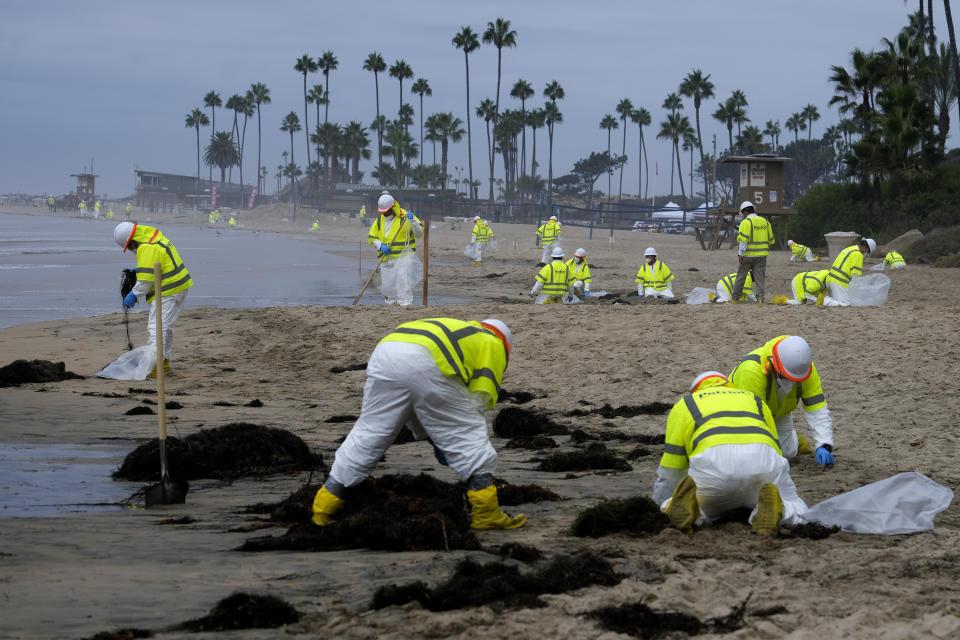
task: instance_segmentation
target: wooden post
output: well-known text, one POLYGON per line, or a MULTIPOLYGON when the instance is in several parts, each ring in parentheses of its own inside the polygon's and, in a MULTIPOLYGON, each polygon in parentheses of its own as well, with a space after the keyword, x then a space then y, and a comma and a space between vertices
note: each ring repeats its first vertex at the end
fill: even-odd
POLYGON ((362 278, 363 273, 362 264, 362 255, 364 243, 362 236, 359 241, 358 256, 358 276, 362 278))
POLYGON ((423 249, 423 281, 422 294, 423 298, 422 303, 424 307, 428 307, 428 275, 429 253, 429 233, 431 222, 428 217, 424 222, 423 249))

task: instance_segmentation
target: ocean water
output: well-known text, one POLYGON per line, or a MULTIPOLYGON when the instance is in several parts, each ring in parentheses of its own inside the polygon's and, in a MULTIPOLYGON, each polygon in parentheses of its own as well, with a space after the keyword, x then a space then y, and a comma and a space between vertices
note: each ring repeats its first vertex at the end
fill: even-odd
MULTIPOLYGON (((324 244, 319 237, 294 238, 270 233, 176 225, 164 227, 162 220, 155 223, 176 246, 195 282, 188 296, 186 307, 260 308, 278 306, 322 305, 327 306, 350 305, 377 260, 374 251, 364 249, 363 261, 335 253, 352 250, 342 245, 324 244)), ((0 218, 0 328, 34 322, 101 315, 122 311, 119 289, 122 269, 135 267, 135 256, 130 252, 122 253, 111 237, 116 221, 2 214, 0 218)), ((383 299, 376 290, 377 278, 368 288, 360 304, 383 304, 383 299)), ((430 304, 458 304, 468 299, 431 297, 430 304)))

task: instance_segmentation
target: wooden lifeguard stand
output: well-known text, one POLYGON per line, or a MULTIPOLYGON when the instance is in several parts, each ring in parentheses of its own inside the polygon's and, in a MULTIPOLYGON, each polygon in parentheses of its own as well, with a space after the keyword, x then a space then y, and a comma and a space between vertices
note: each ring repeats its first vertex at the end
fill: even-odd
POLYGON ((71 174, 71 176, 77 178, 77 183, 76 194, 78 201, 83 201, 91 205, 95 199, 95 179, 97 175, 90 173, 82 173, 80 174, 71 174))
POLYGON ((708 226, 712 231, 709 245, 711 249, 719 248, 728 236, 732 246, 736 246, 736 229, 733 225, 734 218, 739 215, 739 206, 741 202, 748 201, 753 203, 757 214, 770 219, 775 228, 774 235, 778 246, 782 247, 784 243, 783 231, 787 217, 799 212, 783 207, 784 164, 793 159, 770 154, 756 154, 744 156, 728 156, 720 160, 721 163, 737 163, 739 167, 739 189, 736 203, 732 206, 723 205, 716 208, 707 210, 706 215, 714 220, 708 226))

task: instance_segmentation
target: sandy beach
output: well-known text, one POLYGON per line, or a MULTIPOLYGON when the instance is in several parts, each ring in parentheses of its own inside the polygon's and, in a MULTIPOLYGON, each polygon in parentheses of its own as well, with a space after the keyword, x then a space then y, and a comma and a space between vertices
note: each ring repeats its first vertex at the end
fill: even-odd
MULTIPOLYGON (((960 510, 955 503, 937 517, 935 530, 914 535, 875 536, 839 533, 822 540, 757 536, 741 523, 728 523, 686 535, 670 528, 647 538, 619 534, 593 539, 568 533, 576 514, 602 500, 651 493, 661 449, 631 461, 632 471, 565 473, 536 471, 535 450, 504 448, 504 438, 491 438, 500 455, 497 476, 515 484, 538 484, 566 499, 509 508, 529 518, 524 529, 478 533, 482 551, 392 553, 368 551, 239 553, 235 549, 251 537, 283 533, 243 507, 282 500, 308 481, 306 473, 194 483, 184 505, 35 518, 0 518, 0 638, 75 638, 124 627, 157 629, 201 615, 234 591, 273 594, 293 604, 305 617, 281 630, 253 630, 216 635, 257 640, 277 637, 380 638, 622 638, 584 614, 602 606, 642 601, 654 609, 684 612, 702 619, 723 615, 747 600, 744 627, 725 638, 960 638, 960 510), (611 561, 624 578, 618 585, 543 596, 548 607, 499 612, 488 607, 433 613, 414 604, 369 611, 377 587, 421 580, 432 586, 444 580, 463 557, 494 563, 491 551, 508 542, 533 545, 548 555, 590 549, 611 561), (185 517, 189 524, 161 524, 167 519, 185 517)), ((696 374, 712 368, 728 373, 743 355, 779 334, 800 334, 810 342, 835 424, 836 466, 822 470, 809 455, 796 460, 791 473, 807 505, 904 471, 919 471, 956 492, 960 479, 957 461, 960 369, 960 282, 957 270, 911 265, 901 272, 885 272, 893 282, 886 306, 849 308, 670 304, 632 299, 632 304, 533 305, 529 297, 540 252, 534 248, 534 225, 493 224, 499 246, 479 267, 463 255, 471 224, 455 229, 436 221, 429 238, 430 294, 474 299, 470 304, 433 307, 281 307, 265 309, 188 308, 180 318, 167 393, 184 407, 167 413, 170 433, 178 437, 237 421, 282 428, 299 436, 328 463, 352 423, 324 423, 330 416, 359 414, 364 378, 362 369, 331 373, 332 368, 363 364, 378 341, 399 323, 425 317, 500 318, 513 329, 514 345, 503 388, 536 396, 524 406, 569 427, 594 433, 663 434, 665 415, 604 418, 564 415, 577 408, 676 402, 696 374), (263 407, 243 406, 257 398, 263 407)), ((154 383, 99 380, 94 374, 126 349, 122 314, 24 325, 0 330, 0 367, 20 358, 62 361, 83 379, 0 389, 0 444, 128 444, 130 451, 157 434, 156 415, 125 415, 154 383)), ((609 230, 567 227, 563 233, 566 252, 586 248, 596 290, 629 293, 645 247, 654 246, 676 276, 672 289, 679 297, 698 286, 710 287, 737 267, 734 250, 703 251, 691 236, 617 231, 611 244, 609 230)), ((287 208, 275 205, 240 214, 242 228, 319 238, 354 256, 366 232, 355 217, 322 215, 319 231, 310 231, 314 213, 300 210, 295 225, 287 208)), ((452 483, 452 473, 436 464, 427 443, 392 447, 374 474, 425 472, 452 483)), ((792 275, 808 267, 788 263, 789 251, 775 251, 767 261, 767 298, 788 293, 792 275)), ((177 225, 206 223, 198 214, 137 214, 135 219, 161 228, 175 244, 177 225)), ((130 325, 135 346, 146 341, 145 315, 130 325)), ((605 446, 624 456, 635 444, 613 441, 605 446)), ((357 289, 375 263, 368 251, 357 289)), ((561 451, 576 451, 569 437, 557 436, 561 451)), ((198 637, 172 631, 162 638, 198 637)), ((9 213, 47 213, 10 208, 9 213)))

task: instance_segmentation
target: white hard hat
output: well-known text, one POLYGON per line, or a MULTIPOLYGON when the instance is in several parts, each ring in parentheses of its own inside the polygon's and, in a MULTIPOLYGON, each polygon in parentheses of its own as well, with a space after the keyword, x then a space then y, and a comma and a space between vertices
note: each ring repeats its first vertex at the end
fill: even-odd
POLYGON ((586 252, 584 248, 579 248, 575 251, 574 255, 577 257, 586 257, 586 252))
POLYGON ((563 249, 560 247, 554 247, 551 256, 554 258, 562 258, 564 255, 563 249))
POLYGON ((795 382, 803 382, 810 376, 812 369, 812 356, 810 347, 804 339, 798 336, 788 336, 774 345, 771 358, 774 370, 781 376, 795 382))
POLYGON ((389 210, 393 207, 395 203, 395 199, 390 195, 385 193, 378 198, 378 212, 383 213, 389 210))
POLYGON ((653 256, 657 256, 657 252, 654 247, 649 247, 645 250, 644 255, 646 257, 653 256))
POLYGON ((794 242, 792 239, 787 241, 787 246, 791 246, 795 243, 794 242))
POLYGON ((558 220, 557 216, 553 215, 551 216, 550 216, 549 220, 557 221, 558 220))
POLYGON ((474 216, 473 220, 476 222, 481 220, 481 217, 479 216, 474 216))
POLYGON ((693 381, 690 388, 691 393, 701 389, 701 386, 705 388, 707 387, 727 384, 729 380, 724 374, 716 371, 707 371, 697 376, 693 381))
POLYGON ((497 319, 491 319, 481 320, 481 324, 486 328, 491 331, 504 342, 504 344, 508 359, 512 343, 512 333, 505 323, 497 319))
POLYGON ((129 243, 135 231, 136 227, 135 223, 125 221, 118 224, 115 228, 113 235, 115 241, 122 249, 125 252, 129 243))
POLYGON ((877 246, 875 240, 867 238, 861 241, 867 244, 870 255, 875 251, 877 246))
POLYGON ((741 214, 745 209, 749 208, 753 209, 754 208, 754 204, 752 202, 748 201, 743 201, 740 206, 739 212, 740 210, 741 214))

